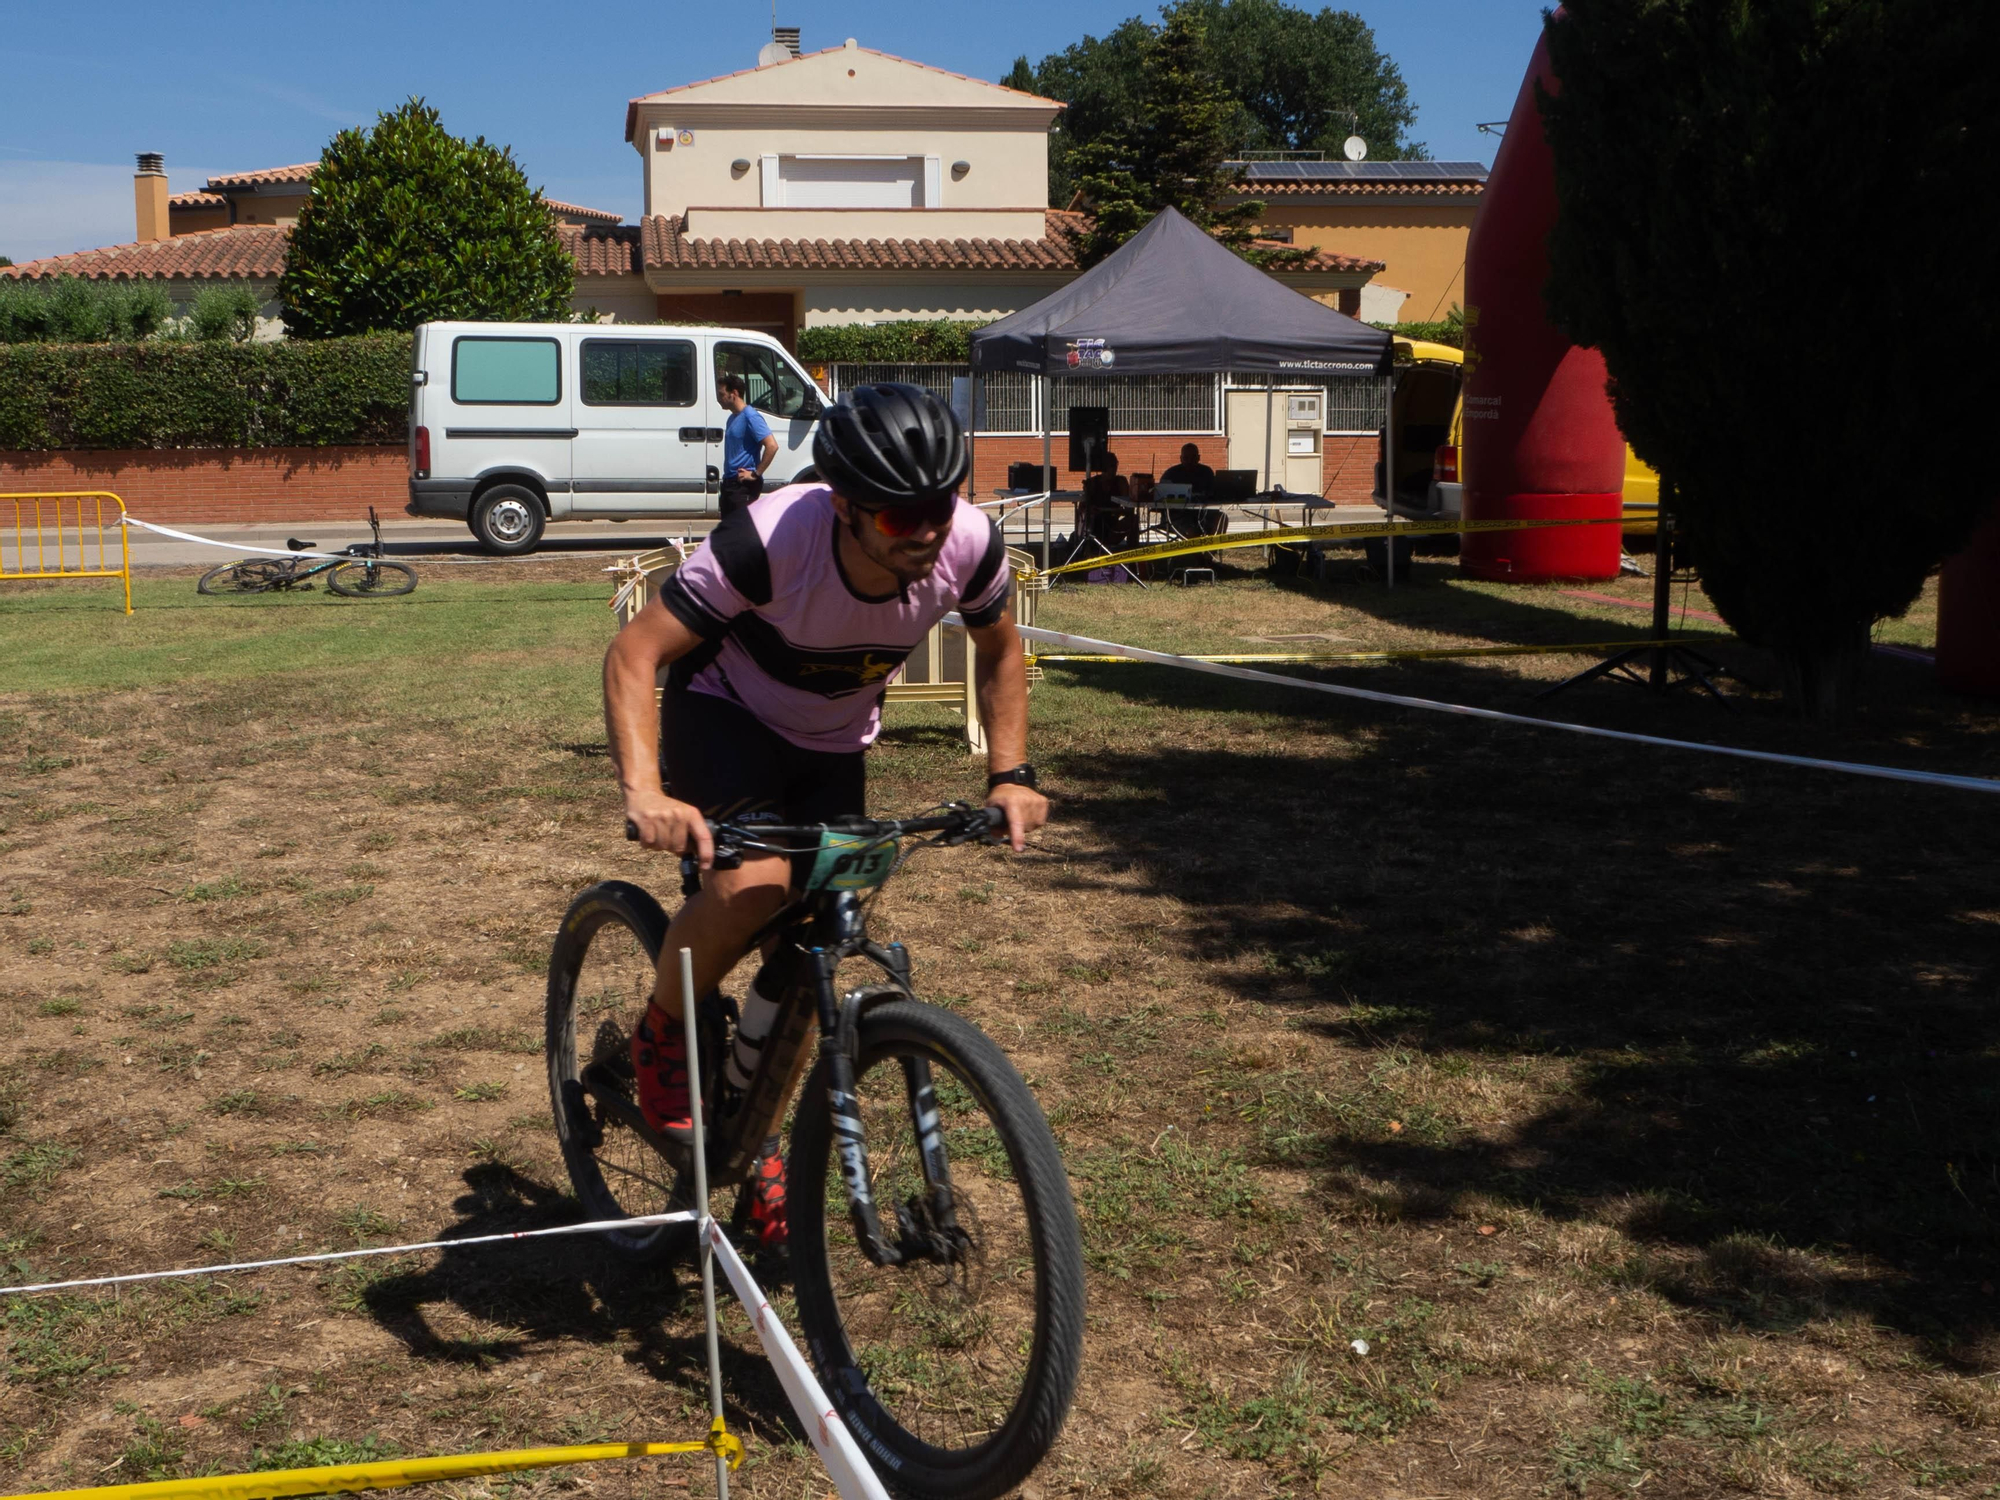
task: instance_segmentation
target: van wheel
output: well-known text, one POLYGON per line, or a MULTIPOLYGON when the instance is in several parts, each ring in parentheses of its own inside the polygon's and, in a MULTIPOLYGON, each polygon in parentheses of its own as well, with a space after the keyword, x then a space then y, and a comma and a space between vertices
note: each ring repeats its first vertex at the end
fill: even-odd
POLYGON ((542 537, 546 519, 540 498, 531 490, 522 485, 504 484, 493 487, 480 497, 469 522, 471 531, 488 552, 501 556, 519 556, 533 553, 542 537))

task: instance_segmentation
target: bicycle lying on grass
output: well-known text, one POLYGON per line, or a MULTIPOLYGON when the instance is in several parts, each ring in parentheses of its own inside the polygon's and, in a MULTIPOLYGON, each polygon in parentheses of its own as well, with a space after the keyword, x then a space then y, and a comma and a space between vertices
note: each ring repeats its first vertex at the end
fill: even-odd
MULTIPOLYGON (((411 566, 383 559, 379 521, 371 505, 368 518, 374 538, 372 544, 351 544, 339 558, 267 557, 222 564, 204 573, 197 584, 200 595, 245 594, 313 588, 312 580, 324 573, 327 588, 333 593, 352 598, 387 597, 409 594, 417 585, 417 576, 411 566)), ((287 545, 293 552, 312 552, 318 544, 288 537, 287 545)))
MULTIPOLYGON (((783 1120, 818 1025, 817 1057, 793 1118, 788 1165, 790 1256, 800 1327, 821 1383, 887 1486, 910 1500, 985 1500, 1018 1485, 1049 1451, 1068 1412, 1080 1363, 1084 1291, 1078 1224, 1059 1150, 1034 1096, 998 1047, 966 1019, 914 998, 906 949, 867 936, 867 897, 903 865, 905 838, 954 847, 993 834, 999 811, 956 804, 930 816, 801 826, 713 823, 716 868, 734 868, 746 852, 796 855, 796 898, 757 934, 788 967, 777 1014, 746 1089, 729 1090, 720 1064, 733 1044, 734 1004, 713 991, 696 1008, 710 1190, 738 1186, 735 1227, 747 1219, 751 1169, 783 1120), (862 983, 841 989, 837 971, 850 958, 871 966, 862 983)), ((638 1106, 629 1039, 651 996, 668 917, 649 893, 625 881, 606 881, 582 891, 566 913, 550 958, 546 1046, 556 1127, 576 1196, 590 1218, 632 1217, 693 1207, 692 1153, 649 1130, 638 1106)), ((693 1232, 680 1225, 611 1232, 604 1238, 634 1257, 692 1251, 693 1232)), ((700 889, 692 861, 682 861, 683 892, 700 889)))

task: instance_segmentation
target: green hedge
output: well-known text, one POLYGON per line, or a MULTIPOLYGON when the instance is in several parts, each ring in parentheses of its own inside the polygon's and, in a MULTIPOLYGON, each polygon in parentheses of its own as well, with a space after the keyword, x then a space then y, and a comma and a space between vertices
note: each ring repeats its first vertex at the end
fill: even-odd
POLYGON ((806 362, 899 363, 910 362, 969 363, 969 336, 983 321, 907 320, 881 323, 811 327, 799 330, 798 353, 806 362))
POLYGON ((152 342, 132 345, 0 345, 0 450, 305 447, 356 444, 401 444, 407 432, 412 340, 409 334, 386 334, 326 340, 248 344, 152 342))
POLYGON ((1446 319, 1433 321, 1415 321, 1392 324, 1376 323, 1371 325, 1407 339, 1432 342, 1458 348, 1463 348, 1463 325, 1461 317, 1453 316, 1446 319))

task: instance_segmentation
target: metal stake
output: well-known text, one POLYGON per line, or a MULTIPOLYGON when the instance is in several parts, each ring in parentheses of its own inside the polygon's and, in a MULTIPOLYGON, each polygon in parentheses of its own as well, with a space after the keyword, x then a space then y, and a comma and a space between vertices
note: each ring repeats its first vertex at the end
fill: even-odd
MULTIPOLYGON (((705 1136, 691 948, 679 949, 679 971, 693 1130, 693 1157, 699 1253, 705 1316, 712 1421, 720 1421, 723 1415, 718 1326, 715 1293, 705 1149, 705 1136)), ((728 1461, 719 1452, 714 1457, 718 1497, 728 1500, 728 1461)))

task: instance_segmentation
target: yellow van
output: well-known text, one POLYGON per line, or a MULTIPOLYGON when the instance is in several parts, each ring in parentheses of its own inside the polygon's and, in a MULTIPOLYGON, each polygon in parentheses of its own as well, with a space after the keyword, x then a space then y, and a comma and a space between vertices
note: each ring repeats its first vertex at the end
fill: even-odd
MULTIPOLYGON (((1460 462, 1463 414, 1463 351, 1433 342, 1396 338, 1395 342, 1397 373, 1395 397, 1395 514, 1418 519, 1456 519, 1461 515, 1463 483, 1460 462)), ((1622 505, 1627 520, 1652 520, 1658 512, 1658 476, 1627 445, 1622 505)), ((1383 505, 1383 477, 1378 459, 1373 500, 1383 505)))

